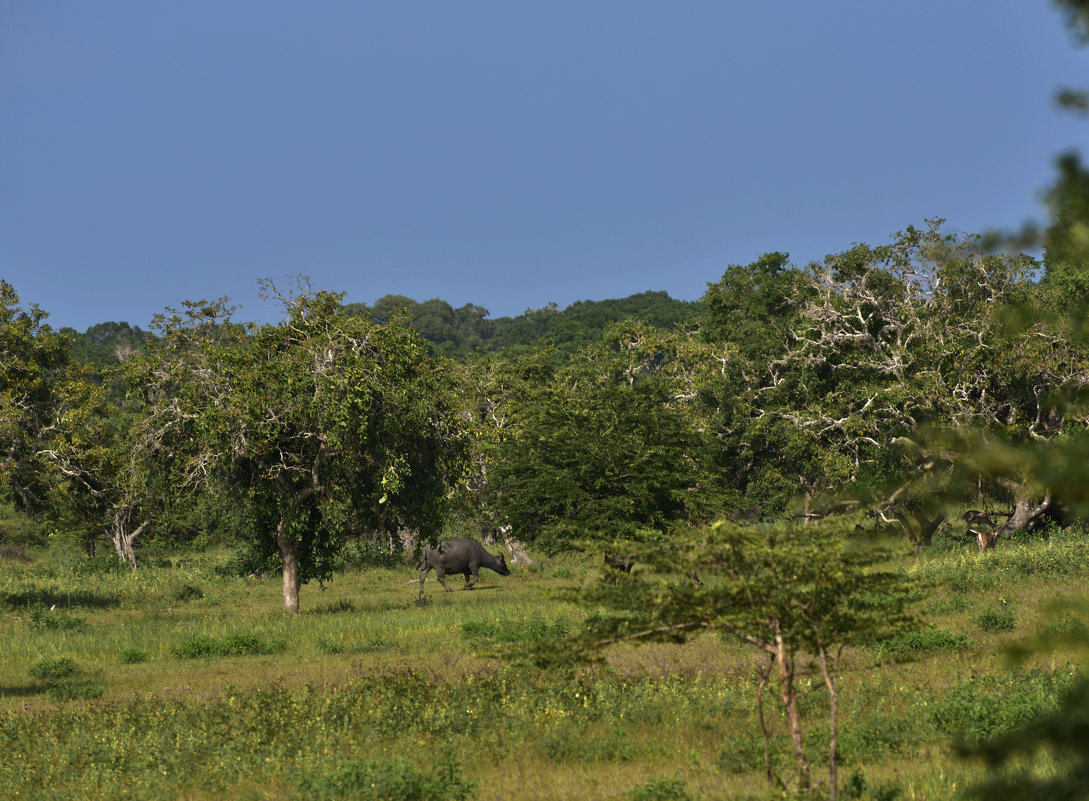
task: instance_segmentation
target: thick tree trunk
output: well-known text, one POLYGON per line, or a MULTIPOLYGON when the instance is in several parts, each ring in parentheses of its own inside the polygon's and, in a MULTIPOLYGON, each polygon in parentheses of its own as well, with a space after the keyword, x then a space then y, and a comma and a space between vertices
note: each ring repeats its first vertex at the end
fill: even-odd
POLYGON ((110 526, 110 537, 119 558, 122 562, 127 562, 134 571, 137 567, 134 547, 134 542, 151 521, 144 520, 134 531, 129 529, 128 513, 119 511, 114 513, 110 526))
POLYGON ((1016 497, 1015 506, 1013 512, 1004 524, 999 527, 996 532, 999 538, 1009 539, 1015 531, 1026 527, 1050 507, 1052 498, 1050 493, 1045 494, 1042 500, 1038 498, 1030 498, 1019 492, 1016 497))
POLYGON ((781 632, 775 630, 775 656, 778 664, 781 696, 786 712, 801 788, 806 794, 811 788, 809 768, 803 742, 803 734, 797 704, 797 694, 794 682, 794 668, 793 655, 787 647, 781 632))
POLYGON ((282 518, 277 529, 277 540, 280 550, 283 569, 283 602, 285 611, 294 614, 299 612, 299 590, 298 559, 296 545, 286 531, 287 525, 286 520, 282 518))

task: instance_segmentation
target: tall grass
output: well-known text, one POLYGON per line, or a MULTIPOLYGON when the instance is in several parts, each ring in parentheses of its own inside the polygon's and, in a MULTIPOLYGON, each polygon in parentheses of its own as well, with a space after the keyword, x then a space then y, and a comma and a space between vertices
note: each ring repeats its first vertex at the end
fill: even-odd
MULTIPOLYGON (((96 568, 57 552, 35 552, 36 561, 0 568, 0 733, 9 749, 0 764, 0 786, 10 798, 367 798, 372 784, 389 798, 555 799, 765 798, 764 743, 754 707, 760 660, 738 644, 707 635, 684 645, 616 646, 601 665, 548 674, 488 657, 500 644, 558 637, 579 629, 588 612, 553 600, 546 591, 560 583, 582 581, 597 568, 597 560, 570 558, 504 577, 482 575, 479 590, 445 593, 431 581, 421 604, 413 566, 371 567, 342 574, 324 588, 304 587, 302 614, 284 615, 278 585, 232 572, 230 552, 173 556, 135 572, 96 568)), ((918 599, 931 626, 878 647, 845 653, 840 692, 840 749, 845 786, 858 797, 952 798, 980 769, 955 758, 950 743, 1011 726, 1054 704, 1072 674, 1060 663, 1011 673, 1002 662, 1003 637, 1078 622, 1050 621, 1040 611, 1063 582, 1075 587, 1089 575, 1086 539, 1064 535, 1037 542, 1015 542, 985 555, 951 548, 917 559, 905 552, 901 567, 920 577, 928 588, 918 599)), ((815 729, 808 746, 820 754, 829 700, 816 665, 803 662, 801 711, 815 729)), ((791 757, 774 692, 766 695, 772 765, 786 768, 791 757)))

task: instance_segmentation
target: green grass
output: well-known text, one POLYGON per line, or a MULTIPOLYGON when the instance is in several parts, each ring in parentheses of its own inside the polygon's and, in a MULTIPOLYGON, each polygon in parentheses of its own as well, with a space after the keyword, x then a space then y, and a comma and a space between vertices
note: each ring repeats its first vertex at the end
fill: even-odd
MULTIPOLYGON (((498 648, 575 633, 591 612, 553 600, 548 590, 589 579, 600 560, 565 556, 501 577, 484 570, 477 590, 445 593, 432 578, 421 603, 413 565, 346 572, 327 585, 303 587, 301 615, 284 615, 278 582, 236 575, 228 552, 171 556, 134 572, 90 565, 61 551, 30 551, 35 560, 0 565, 0 724, 9 757, 0 762, 0 784, 11 798, 161 799, 443 798, 506 799, 765 799, 764 748, 754 705, 760 657, 735 641, 708 633, 682 645, 616 646, 600 666, 548 673, 488 656, 498 648), (80 621, 55 626, 42 620, 80 621)), ((984 555, 953 547, 917 558, 905 547, 900 567, 925 582, 916 599, 929 626, 872 648, 849 650, 844 654, 840 689, 842 782, 845 798, 953 799, 983 768, 956 758, 951 744, 1014 727, 1038 710, 1052 708, 1073 676, 1060 656, 1014 671, 1005 666, 1002 644, 1012 636, 1080 630, 1078 618, 1051 619, 1045 609, 1056 596, 1078 592, 1089 576, 1089 539, 1063 536, 1046 541, 1004 544, 984 555)), ((815 776, 819 775, 829 699, 816 665, 803 659, 797 666, 815 776)), ((775 691, 766 693, 772 764, 784 769, 792 758, 775 691)), ((865 599, 878 610, 887 599, 865 599)))

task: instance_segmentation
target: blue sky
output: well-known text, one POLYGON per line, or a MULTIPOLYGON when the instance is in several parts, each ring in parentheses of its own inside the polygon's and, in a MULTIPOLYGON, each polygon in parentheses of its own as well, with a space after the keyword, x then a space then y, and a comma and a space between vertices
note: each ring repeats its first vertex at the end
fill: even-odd
POLYGON ((1079 146, 1089 126, 1053 109, 1055 88, 1082 82, 1088 53, 1076 49, 1046 0, 854 0, 735 2, 728 0, 331 0, 299 1, 0 0, 0 274, 59 328, 115 320, 146 326, 153 314, 183 300, 230 296, 245 320, 277 320, 280 310, 257 299, 258 278, 308 274, 316 288, 347 292, 346 301, 370 303, 388 293, 483 305, 497 318, 542 306, 659 290, 694 300, 729 267, 781 249, 799 266, 862 241, 878 245, 908 225, 943 216, 951 229, 973 232, 1039 217, 1055 154, 1079 146))

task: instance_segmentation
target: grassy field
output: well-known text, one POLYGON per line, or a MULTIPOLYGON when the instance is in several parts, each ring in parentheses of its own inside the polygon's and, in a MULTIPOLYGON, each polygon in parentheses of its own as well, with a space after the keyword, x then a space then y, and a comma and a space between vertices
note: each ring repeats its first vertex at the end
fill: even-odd
MULTIPOLYGON (((754 699, 758 661, 751 651, 710 634, 683 645, 620 646, 608 653, 608 666, 549 673, 486 656, 506 644, 553 638, 579 629, 586 611, 549 599, 548 589, 590 579, 598 560, 572 557, 544 560, 505 579, 485 570, 475 591, 444 593, 432 576, 421 604, 412 566, 346 572, 324 588, 304 586, 300 615, 283 615, 278 581, 234 575, 228 553, 156 555, 135 573, 55 549, 0 561, 0 727, 6 748, 0 764, 0 796, 12 799, 329 799, 340 798, 607 799, 768 798, 754 699)), ((951 744, 1008 729, 1054 704, 1074 675, 1066 659, 1053 653, 1017 670, 1005 666, 1002 643, 1048 627, 1084 627, 1085 621, 1053 615, 1049 602, 1084 592, 1089 571, 1089 537, 1082 532, 1008 544, 984 555, 956 545, 902 558, 901 568, 919 579, 918 610, 930 627, 891 642, 846 653, 841 684, 841 780, 845 799, 949 799, 979 775, 980 768, 956 757, 951 744)), ((813 723, 814 775, 829 701, 814 665, 803 665, 803 714, 813 723)), ((776 719, 775 760, 786 766, 786 735, 776 719)))

